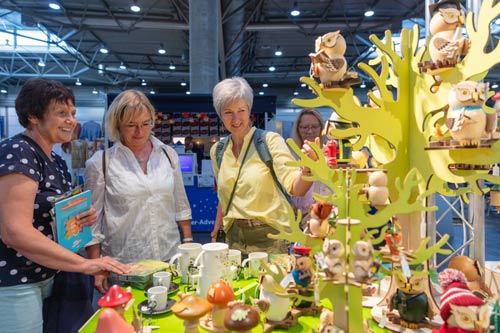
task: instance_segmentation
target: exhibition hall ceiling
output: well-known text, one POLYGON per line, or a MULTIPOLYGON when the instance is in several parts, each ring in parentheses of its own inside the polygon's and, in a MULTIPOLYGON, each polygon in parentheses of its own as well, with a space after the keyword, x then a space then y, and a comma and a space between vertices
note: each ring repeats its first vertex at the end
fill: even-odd
MULTIPOLYGON (((189 90, 189 30, 189 0, 58 0, 59 10, 50 9, 48 0, 0 0, 0 86, 17 87, 30 77, 43 75, 72 85, 78 82, 84 86, 99 90, 137 88, 160 93, 182 93, 189 90), (130 6, 134 3, 142 8, 138 12, 131 11, 130 6), (43 39, 50 41, 48 51, 43 39), (18 32, 18 38, 12 38, 12 32, 18 32), (102 53, 100 48, 106 48, 108 52, 102 53)), ((309 75, 310 61, 308 54, 314 51, 315 38, 331 31, 340 30, 347 43, 346 57, 348 65, 355 69, 357 64, 374 56, 369 36, 373 34, 383 39, 385 30, 400 32, 404 21, 408 27, 418 23, 424 26, 426 6, 424 0, 321 0, 309 1, 269 0, 198 0, 211 2, 220 7, 223 43, 217 46, 221 62, 219 72, 226 76, 240 75, 247 78, 256 91, 292 97, 294 91, 300 92, 299 77, 309 75), (302 12, 298 17, 291 16, 290 11, 295 6, 302 12), (373 16, 364 16, 367 9, 374 10, 373 16), (270 66, 276 67, 274 72, 269 71, 270 66), (274 55, 279 48, 281 56, 274 55), (269 84, 267 88, 261 86, 265 83, 269 84)), ((367 83, 370 88, 369 78, 362 77, 367 83)))

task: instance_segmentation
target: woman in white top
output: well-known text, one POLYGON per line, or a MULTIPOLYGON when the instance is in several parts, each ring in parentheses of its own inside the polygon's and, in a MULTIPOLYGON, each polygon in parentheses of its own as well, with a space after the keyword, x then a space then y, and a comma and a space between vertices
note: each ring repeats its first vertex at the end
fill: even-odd
MULTIPOLYGON (((91 258, 107 255, 128 263, 144 259, 167 260, 177 252, 177 247, 180 243, 179 228, 182 233, 184 242, 192 242, 191 225, 191 210, 185 191, 177 153, 173 149, 151 135, 154 122, 154 108, 146 96, 141 91, 127 90, 118 95, 111 105, 106 116, 106 126, 110 139, 116 143, 103 154, 102 150, 96 153, 86 162, 85 179, 85 187, 92 191, 93 203, 99 216, 93 228, 93 240, 87 251, 91 258)), ((107 289, 107 280, 103 277, 95 280, 95 287, 102 293, 107 289)))

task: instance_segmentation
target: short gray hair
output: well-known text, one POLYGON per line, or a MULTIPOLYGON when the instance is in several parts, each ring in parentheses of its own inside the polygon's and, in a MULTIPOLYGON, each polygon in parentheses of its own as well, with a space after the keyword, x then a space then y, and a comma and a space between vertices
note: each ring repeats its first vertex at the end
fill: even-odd
POLYGON ((219 117, 221 116, 221 112, 224 108, 227 105, 238 100, 244 100, 248 107, 250 113, 252 108, 253 102, 253 90, 245 79, 241 77, 234 77, 232 78, 227 78, 220 82, 214 87, 212 95, 213 97, 213 106, 219 117))
POLYGON ((145 111, 149 113, 153 122, 155 117, 155 109, 145 94, 137 90, 125 90, 115 98, 110 106, 106 115, 106 126, 110 140, 117 142, 121 140, 120 125, 128 122, 137 114, 145 111))

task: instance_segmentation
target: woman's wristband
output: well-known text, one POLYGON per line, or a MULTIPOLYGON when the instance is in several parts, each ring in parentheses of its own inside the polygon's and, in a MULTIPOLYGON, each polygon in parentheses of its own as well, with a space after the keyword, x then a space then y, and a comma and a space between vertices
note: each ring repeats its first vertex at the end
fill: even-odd
POLYGON ((193 238, 191 237, 184 237, 183 240, 183 242, 192 242, 193 240, 193 238))

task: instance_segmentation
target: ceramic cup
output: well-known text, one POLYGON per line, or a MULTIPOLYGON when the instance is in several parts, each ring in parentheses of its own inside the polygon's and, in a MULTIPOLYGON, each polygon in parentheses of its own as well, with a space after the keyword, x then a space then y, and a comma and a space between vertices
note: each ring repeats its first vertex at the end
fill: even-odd
POLYGON ((240 250, 233 249, 229 249, 229 255, 228 255, 230 267, 230 272, 231 280, 237 279, 238 277, 239 269, 241 265, 242 261, 242 257, 241 252, 240 250))
POLYGON ((252 252, 248 254, 248 258, 244 259, 241 265, 243 267, 245 267, 248 262, 249 270, 249 275, 252 277, 256 277, 258 276, 260 271, 264 268, 264 266, 268 261, 268 254, 265 252, 252 252))
POLYGON ((148 306, 154 310, 157 311, 165 309, 167 305, 168 295, 168 288, 164 286, 156 286, 149 288, 147 291, 148 302, 148 306))
POLYGON ((179 245, 177 249, 178 251, 171 259, 169 263, 171 268, 177 260, 176 271, 181 277, 181 283, 188 283, 190 271, 189 270, 190 266, 193 266, 195 260, 202 250, 202 244, 198 243, 185 243, 179 245))
POLYGON ((157 272, 153 274, 153 286, 163 286, 167 287, 167 290, 170 286, 171 278, 171 274, 170 272, 162 271, 161 272, 157 272))
POLYGON ((216 243, 207 243, 202 246, 202 251, 195 260, 194 265, 199 268, 199 273, 194 275, 193 276, 193 289, 195 284, 197 284, 196 293, 201 297, 205 298, 210 285, 214 282, 220 279, 227 279, 229 270, 229 249, 227 244, 214 242, 216 243))

